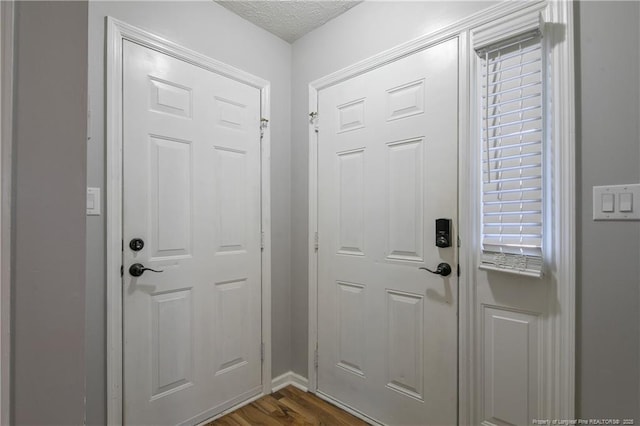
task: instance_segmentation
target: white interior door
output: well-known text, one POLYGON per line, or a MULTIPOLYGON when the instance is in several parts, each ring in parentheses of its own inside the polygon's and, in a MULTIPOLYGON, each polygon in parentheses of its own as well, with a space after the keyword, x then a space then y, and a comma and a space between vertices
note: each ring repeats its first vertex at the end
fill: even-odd
POLYGON ((138 425, 194 424, 238 402, 261 392, 261 355, 260 138, 259 129, 260 93, 257 89, 125 40, 123 47, 123 174, 124 178, 123 201, 124 424, 138 425), (131 275, 129 268, 137 263, 163 272, 145 271, 139 278, 131 275), (136 252, 129 245, 133 238, 143 239, 144 247, 136 252))
POLYGON ((318 391, 383 423, 414 425, 452 425, 456 423, 457 389, 457 250, 455 230, 457 222, 458 72, 458 40, 452 39, 319 92, 318 189, 319 193, 318 228, 319 237, 318 316, 318 391), (439 218, 452 219, 451 248, 435 247, 435 221, 439 218), (446 277, 429 273, 419 267, 434 269, 441 261, 450 264, 454 272, 446 277))

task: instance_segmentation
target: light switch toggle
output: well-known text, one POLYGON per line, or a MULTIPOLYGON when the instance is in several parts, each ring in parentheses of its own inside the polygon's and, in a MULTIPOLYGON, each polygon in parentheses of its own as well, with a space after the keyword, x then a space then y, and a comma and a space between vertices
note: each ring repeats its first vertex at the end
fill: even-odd
POLYGON ((633 210, 633 193, 628 192, 624 192, 619 194, 619 211, 622 212, 632 212, 633 210))
POLYGON ((614 194, 610 193, 605 193, 601 195, 601 211, 606 213, 613 212, 614 212, 615 200, 614 194))

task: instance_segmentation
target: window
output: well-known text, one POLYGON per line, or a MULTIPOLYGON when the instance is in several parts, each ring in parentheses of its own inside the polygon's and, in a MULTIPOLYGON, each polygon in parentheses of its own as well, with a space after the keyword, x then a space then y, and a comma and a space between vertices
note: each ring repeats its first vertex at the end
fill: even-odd
POLYGON ((477 50, 479 61, 478 85, 481 116, 482 169, 481 222, 481 268, 505 271, 534 276, 541 276, 543 268, 543 243, 545 191, 544 163, 545 157, 545 71, 542 38, 539 30, 535 30, 477 50))

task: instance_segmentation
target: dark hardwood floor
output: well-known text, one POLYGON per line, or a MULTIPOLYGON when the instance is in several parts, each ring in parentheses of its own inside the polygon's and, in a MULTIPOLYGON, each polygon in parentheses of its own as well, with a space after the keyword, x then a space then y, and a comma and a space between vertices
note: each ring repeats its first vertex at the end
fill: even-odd
POLYGON ((280 390, 257 400, 206 425, 209 426, 247 426, 264 425, 269 426, 292 425, 320 425, 335 426, 339 425, 358 426, 364 426, 368 424, 335 406, 319 398, 314 395, 291 386, 288 386, 280 390))

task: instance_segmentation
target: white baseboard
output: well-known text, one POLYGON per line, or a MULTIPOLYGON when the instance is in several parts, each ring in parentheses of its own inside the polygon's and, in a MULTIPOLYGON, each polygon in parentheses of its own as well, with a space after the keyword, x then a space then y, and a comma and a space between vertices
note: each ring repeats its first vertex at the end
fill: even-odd
MULTIPOLYGON (((290 371, 277 377, 272 380, 272 392, 275 392, 289 385, 294 386, 299 389, 306 392, 308 391, 308 379, 301 376, 291 371, 290 371)), ((336 400, 320 392, 316 392, 315 395, 320 398, 330 403, 364 421, 374 426, 383 426, 384 424, 379 422, 352 408, 343 404, 336 400)))
POLYGON ((308 379, 301 376, 291 371, 290 371, 277 377, 272 380, 272 392, 275 392, 289 385, 295 386, 297 388, 305 392, 308 391, 308 379))
MULTIPOLYGON (((271 392, 275 392, 289 385, 291 385, 305 392, 308 392, 308 379, 301 376, 291 371, 290 371, 273 379, 271 383, 271 392)), ((237 404, 206 420, 198 424, 197 426, 203 426, 246 405, 247 405, 264 396, 264 393, 260 393, 237 404)))

